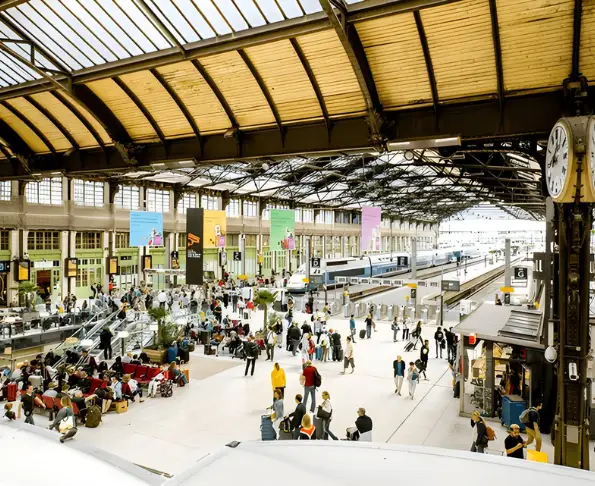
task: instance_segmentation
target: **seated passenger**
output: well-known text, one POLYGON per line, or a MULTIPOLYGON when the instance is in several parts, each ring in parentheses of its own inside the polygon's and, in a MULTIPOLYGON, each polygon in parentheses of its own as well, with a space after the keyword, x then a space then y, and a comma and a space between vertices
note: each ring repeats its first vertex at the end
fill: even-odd
POLYGON ((170 377, 174 381, 180 386, 184 386, 189 383, 185 374, 181 371, 179 366, 176 362, 172 362, 169 367, 169 371, 170 377))
POLYGON ((121 376, 123 373, 123 367, 122 358, 120 357, 116 357, 115 360, 110 369, 114 371, 117 375, 121 376))
POLYGON ((148 386, 148 396, 154 398, 159 388, 159 384, 164 380, 165 376, 165 372, 167 369, 167 365, 162 365, 160 369, 160 373, 155 376, 151 381, 148 386))
POLYGON ((123 399, 122 388, 122 383, 119 378, 115 377, 112 377, 111 382, 110 388, 113 392, 115 400, 120 401, 123 399))
POLYGON ((56 385, 54 382, 50 382, 48 386, 48 388, 43 394, 43 396, 47 396, 53 398, 57 397, 58 393, 56 389, 55 390, 56 385))
POLYGON ((168 363, 171 363, 176 361, 178 354, 178 350, 176 342, 174 341, 170 346, 167 351, 167 356, 166 358, 168 363))

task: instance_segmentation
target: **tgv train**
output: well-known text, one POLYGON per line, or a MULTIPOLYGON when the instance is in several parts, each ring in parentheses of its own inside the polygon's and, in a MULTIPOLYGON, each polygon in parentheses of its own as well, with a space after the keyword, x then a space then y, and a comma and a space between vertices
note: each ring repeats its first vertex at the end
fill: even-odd
MULTIPOLYGON (((311 267, 310 272, 310 281, 307 285, 304 281, 306 274, 306 264, 301 265, 298 269, 290 278, 287 284, 287 289, 293 293, 301 293, 315 288, 319 285, 334 285, 336 276, 355 277, 378 277, 405 273, 411 270, 411 255, 407 253, 394 253, 367 255, 360 257, 350 257, 330 259, 320 259, 320 266, 315 268, 311 267)), ((463 258, 473 258, 466 255, 467 250, 450 248, 442 249, 418 251, 416 269, 424 269, 459 261, 463 258)))

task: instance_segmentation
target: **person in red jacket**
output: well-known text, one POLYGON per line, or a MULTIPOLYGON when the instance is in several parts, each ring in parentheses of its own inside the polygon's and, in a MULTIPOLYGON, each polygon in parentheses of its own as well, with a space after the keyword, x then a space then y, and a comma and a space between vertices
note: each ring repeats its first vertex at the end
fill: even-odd
POLYGON ((308 351, 309 359, 310 361, 314 359, 314 355, 316 350, 316 347, 312 338, 310 334, 310 336, 308 340, 308 351))
POLYGON ((304 407, 307 408, 308 396, 311 395, 312 401, 310 409, 311 413, 314 413, 316 406, 316 374, 318 373, 317 369, 313 366, 311 361, 309 359, 305 364, 302 375, 303 377, 301 380, 304 386, 304 407))

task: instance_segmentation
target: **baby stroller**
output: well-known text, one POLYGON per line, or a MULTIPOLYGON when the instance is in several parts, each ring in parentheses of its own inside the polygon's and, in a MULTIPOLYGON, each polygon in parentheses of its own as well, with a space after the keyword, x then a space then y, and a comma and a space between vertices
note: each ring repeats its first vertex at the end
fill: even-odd
POLYGON ((165 379, 159 384, 159 389, 161 397, 171 397, 173 394, 173 381, 171 380, 165 380, 165 379))

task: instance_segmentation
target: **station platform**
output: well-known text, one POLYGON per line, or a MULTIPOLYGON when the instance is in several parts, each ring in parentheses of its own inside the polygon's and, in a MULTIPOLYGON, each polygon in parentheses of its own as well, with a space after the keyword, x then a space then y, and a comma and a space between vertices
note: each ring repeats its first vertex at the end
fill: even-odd
MULTIPOLYGON (((131 404, 127 413, 106 415, 101 425, 95 429, 80 428, 75 440, 103 449, 134 463, 173 475, 179 474, 201 458, 220 449, 230 441, 260 440, 260 417, 272 403, 271 371, 273 363, 265 362, 265 353, 257 360, 254 377, 244 377, 244 363, 225 356, 203 356, 201 346, 192 354, 189 366, 191 381, 185 388, 174 388, 173 398, 146 399, 144 403, 131 404)), ((430 340, 429 381, 420 380, 413 401, 407 397, 407 382, 403 386, 403 396, 396 396, 391 362, 400 354, 406 362, 417 360, 420 351, 403 353, 404 342, 393 342, 389 323, 380 321, 371 339, 362 341, 356 338, 355 373, 342 375, 342 364, 314 362, 322 376, 322 386, 317 395, 317 403, 321 402, 321 391, 329 391, 333 407, 332 431, 340 438, 345 437, 345 429, 353 425, 358 407, 365 407, 374 424, 372 441, 382 443, 430 446, 469 451, 473 434, 468 418, 458 417, 459 400, 452 397, 452 376, 445 359, 436 359, 433 337, 435 326, 423 327, 423 337, 430 340)), ((287 384, 284 405, 286 415, 295 409, 294 395, 304 391, 299 384, 301 361, 300 355, 294 357, 284 349, 276 349, 275 360, 286 370, 287 384)), ((502 455, 507 431, 495 422, 497 438, 489 447, 489 454, 502 455)), ((331 318, 327 327, 338 329, 344 339, 348 334, 348 319, 331 318)), ((543 449, 553 461, 553 450, 548 436, 544 438, 543 449)), ((257 329, 262 321, 262 313, 256 312, 251 324, 257 329)), ((35 415, 36 426, 47 426, 47 418, 35 415)), ((301 324, 306 316, 296 312, 296 321, 301 324)), ((358 331, 364 327, 363 320, 357 319, 358 331)))

